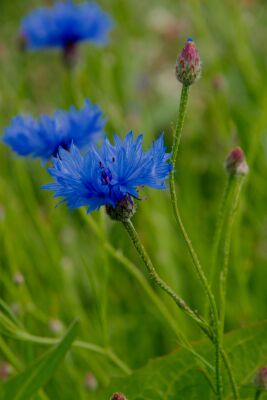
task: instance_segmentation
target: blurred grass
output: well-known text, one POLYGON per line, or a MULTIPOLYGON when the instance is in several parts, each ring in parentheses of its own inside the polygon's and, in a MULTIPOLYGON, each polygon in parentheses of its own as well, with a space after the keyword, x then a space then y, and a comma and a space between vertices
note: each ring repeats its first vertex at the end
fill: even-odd
MULTIPOLYGON (((19 53, 16 46, 16 36, 21 16, 42 2, 35 1, 2 0, 0 20, 0 125, 2 130, 13 116, 20 112, 29 112, 35 115, 73 104, 80 106, 86 96, 102 107, 108 120, 107 132, 123 135, 130 129, 144 133, 146 146, 164 129, 169 149, 171 145, 171 124, 175 121, 180 88, 174 77, 174 61, 187 36, 192 36, 197 43, 203 63, 203 78, 191 88, 188 111, 177 169, 177 181, 182 213, 193 241, 207 270, 210 263, 212 241, 216 219, 225 179, 223 160, 233 145, 241 145, 248 156, 250 170, 234 230, 227 305, 226 330, 266 318, 267 240, 266 186, 267 124, 267 84, 266 77, 267 55, 265 47, 267 7, 265 1, 197 1, 147 0, 143 2, 128 0, 99 1, 112 15, 116 24, 109 47, 100 49, 84 44, 80 50, 80 60, 70 79, 57 52, 19 53)), ((109 346, 132 368, 143 365, 148 358, 167 353, 176 347, 176 338, 147 296, 123 267, 105 254, 101 243, 79 212, 70 213, 65 207, 54 208, 55 202, 48 193, 42 192, 39 187, 50 179, 40 162, 16 158, 5 145, 0 146, 0 258, 1 262, 0 293, 32 334, 50 337, 63 334, 63 329, 77 316, 81 319, 80 338, 102 346, 109 346), (17 271, 23 274, 26 282, 19 287, 13 281, 17 271)), ((196 309, 203 310, 205 301, 171 212, 169 194, 147 190, 135 218, 135 224, 160 273, 196 309)), ((91 396, 84 384, 85 373, 92 371, 101 386, 122 372, 106 358, 84 350, 74 349, 46 388, 47 396, 52 399, 87 399, 91 396)), ((104 220, 106 234, 115 247, 120 249, 146 273, 120 225, 104 220)), ((44 350, 44 346, 5 339, 6 344, 21 365, 26 365, 44 350)), ((173 305, 162 293, 158 292, 181 328, 194 340, 201 334, 173 305)), ((0 360, 12 362, 4 352, 0 341, 0 360)), ((95 212, 93 218, 99 225, 103 216, 95 212)))

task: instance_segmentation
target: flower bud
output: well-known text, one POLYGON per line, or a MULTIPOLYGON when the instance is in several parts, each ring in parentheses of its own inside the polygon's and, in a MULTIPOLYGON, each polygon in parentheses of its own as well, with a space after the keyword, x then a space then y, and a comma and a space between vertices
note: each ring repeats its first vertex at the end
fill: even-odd
POLYGON ((237 147, 232 150, 228 156, 225 161, 225 168, 228 173, 232 176, 241 175, 247 175, 247 174, 249 170, 245 157, 243 150, 239 147, 237 147))
POLYGON ((118 202, 115 208, 109 205, 106 206, 106 211, 110 218, 117 221, 125 222, 129 220, 135 213, 137 208, 131 196, 127 195, 124 198, 118 202))
POLYGON ((200 77, 201 73, 201 62, 199 56, 198 51, 194 42, 190 37, 186 43, 182 51, 178 57, 176 64, 176 77, 183 85, 188 86, 195 82, 200 77))
POLYGON ((86 389, 90 390, 91 391, 95 391, 98 387, 98 382, 95 376, 90 372, 87 372, 85 376, 85 385, 86 389))
POLYGON ((5 381, 9 378, 13 371, 13 369, 11 365, 9 363, 5 362, 1 362, 0 365, 0 381, 4 382, 5 381))
POLYGON ((257 388, 263 390, 267 390, 267 367, 264 367, 259 369, 254 377, 254 383, 257 388))
POLYGON ((20 272, 16 272, 13 277, 13 281, 14 283, 15 284, 19 286, 24 284, 24 277, 20 272))
POLYGON ((116 392, 118 393, 114 393, 111 397, 110 400, 127 400, 126 396, 124 394, 120 393, 116 392))

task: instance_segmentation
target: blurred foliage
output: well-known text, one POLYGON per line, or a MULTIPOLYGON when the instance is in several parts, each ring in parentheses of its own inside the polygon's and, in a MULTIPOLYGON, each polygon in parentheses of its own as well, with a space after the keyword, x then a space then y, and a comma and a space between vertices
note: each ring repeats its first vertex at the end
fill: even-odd
MULTIPOLYGON (((74 104, 81 106, 86 96, 102 107, 108 120, 107 133, 123 135, 131 129, 144 133, 147 145, 163 130, 170 150, 172 138, 172 125, 176 118, 180 88, 174 74, 175 60, 187 37, 193 37, 198 47, 203 63, 202 79, 190 89, 189 105, 177 168, 177 186, 184 222, 208 272, 216 218, 226 178, 223 166, 224 157, 234 145, 241 145, 247 154, 250 171, 243 193, 233 236, 227 304, 226 330, 266 318, 267 240, 266 186, 267 172, 267 83, 266 79, 267 57, 265 47, 267 8, 264 0, 219 0, 197 1, 148 0, 141 2, 130 0, 98 1, 114 17, 115 25, 109 46, 101 49, 85 43, 80 49, 80 57, 76 67, 71 73, 64 67, 59 52, 20 53, 16 42, 20 18, 34 7, 46 3, 39 1, 1 0, 0 29, 0 125, 2 130, 16 113, 27 112, 37 115, 74 104)), ((39 187, 50 179, 40 162, 16 158, 3 143, 0 148, 0 257, 1 263, 0 294, 31 334, 48 337, 59 337, 76 316, 81 320, 79 338, 105 347, 109 345, 130 368, 142 367, 149 358, 165 354, 176 348, 176 337, 140 286, 119 263, 110 258, 80 211, 71 213, 64 207, 54 208, 55 200, 39 187), (15 283, 18 271, 24 278, 24 284, 15 283)), ((147 190, 144 194, 145 201, 140 202, 134 222, 161 275, 182 295, 193 308, 203 312, 205 300, 171 211, 169 193, 147 190)), ((96 376, 100 388, 122 373, 107 357, 75 347, 45 389, 49 399, 90 399, 91 394, 85 383, 86 373, 91 372, 96 376)), ((46 349, 41 345, 5 339, 0 345, 0 360, 13 364, 13 373, 32 361, 46 349)), ((105 219, 103 213, 94 213, 93 218, 116 248, 120 249, 146 274, 144 268, 120 225, 105 219)), ((166 296, 155 288, 176 319, 179 327, 185 331, 190 339, 200 338, 200 332, 176 308, 166 296)))

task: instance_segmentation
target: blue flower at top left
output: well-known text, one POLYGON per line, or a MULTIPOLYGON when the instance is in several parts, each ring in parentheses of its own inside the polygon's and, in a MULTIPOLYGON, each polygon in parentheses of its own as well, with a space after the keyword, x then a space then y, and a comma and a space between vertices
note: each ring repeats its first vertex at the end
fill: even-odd
POLYGON ((14 117, 11 121, 10 125, 5 129, 3 137, 3 142, 12 148, 12 150, 21 156, 29 156, 33 158, 39 158, 43 161, 47 161, 52 156, 56 156, 60 147, 67 150, 73 144, 80 149, 91 146, 103 137, 105 122, 102 112, 98 106, 93 104, 87 100, 84 105, 84 107, 78 110, 73 105, 69 111, 59 110, 55 112, 53 116, 46 115, 42 115, 39 119, 35 119, 28 115, 22 115, 14 117))
POLYGON ((89 2, 85 2, 80 4, 76 4, 70 0, 69 1, 57 2, 52 7, 42 7, 34 10, 24 17, 21 24, 20 33, 21 38, 24 42, 25 47, 30 50, 46 48, 60 48, 65 50, 79 42, 88 40, 98 45, 104 45, 108 40, 108 35, 113 25, 111 17, 101 9, 99 5, 89 2))

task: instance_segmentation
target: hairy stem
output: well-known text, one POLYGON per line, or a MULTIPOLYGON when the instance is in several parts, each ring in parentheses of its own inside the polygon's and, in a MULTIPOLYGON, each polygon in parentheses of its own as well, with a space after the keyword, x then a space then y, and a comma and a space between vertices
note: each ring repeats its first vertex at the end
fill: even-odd
POLYGON ((220 331, 221 337, 223 337, 224 329, 225 314, 226 302, 227 278, 228 274, 229 258, 230 254, 231 240, 233 226, 235 215, 237 209, 241 191, 244 180, 244 176, 238 176, 234 178, 234 183, 235 185, 233 189, 233 195, 232 202, 227 222, 226 221, 224 248, 223 263, 222 270, 220 276, 220 331))
MULTIPOLYGON (((218 215, 215 232, 212 248, 211 255, 211 263, 209 271, 209 281, 212 288, 214 288, 214 282, 217 270, 217 264, 219 245, 221 241, 222 232, 225 221, 228 201, 232 186, 232 180, 230 176, 229 176, 226 183, 223 194, 218 215)), ((206 319, 208 315, 210 310, 210 309, 208 300, 205 306, 205 310, 204 315, 206 319)))
POLYGON ((175 302, 182 311, 198 324, 198 325, 207 336, 211 337, 211 333, 210 328, 204 320, 187 305, 185 301, 176 294, 168 285, 158 274, 155 269, 143 245, 140 240, 138 235, 131 221, 123 222, 123 224, 130 238, 141 258, 147 268, 151 278, 157 286, 158 286, 170 296, 175 302))
POLYGON ((237 400, 240 398, 239 393, 238 387, 235 379, 231 364, 227 354, 224 350, 225 349, 221 348, 221 355, 227 372, 230 382, 232 389, 233 395, 235 400, 237 400))
MULTIPOLYGON (((193 347, 180 330, 177 325, 177 323, 169 311, 167 307, 161 299, 155 292, 149 284, 146 279, 142 273, 135 264, 134 264, 118 250, 113 247, 110 243, 106 242, 105 241, 104 245, 108 253, 122 265, 131 276, 133 276, 143 289, 147 295, 154 304, 176 335, 180 346, 189 351, 197 359, 203 364, 207 366, 211 370, 214 372, 214 367, 203 357, 193 349, 193 347)), ((89 224, 91 228, 98 237, 101 238, 101 231, 95 221, 90 216, 86 216, 86 219, 89 224)), ((81 215, 85 215, 84 213, 81 215)))
POLYGON ((221 352, 219 323, 216 302, 201 264, 182 221, 178 205, 175 187, 175 170, 177 155, 181 138, 182 130, 184 122, 188 100, 189 86, 183 85, 181 93, 180 103, 177 121, 174 134, 171 161, 172 169, 170 173, 170 188, 171 200, 175 218, 178 225, 181 231, 196 270, 198 277, 207 297, 211 311, 212 319, 215 332, 214 340, 215 350, 216 383, 217 398, 218 400, 222 399, 222 383, 221 362, 221 358, 220 354, 221 352))

